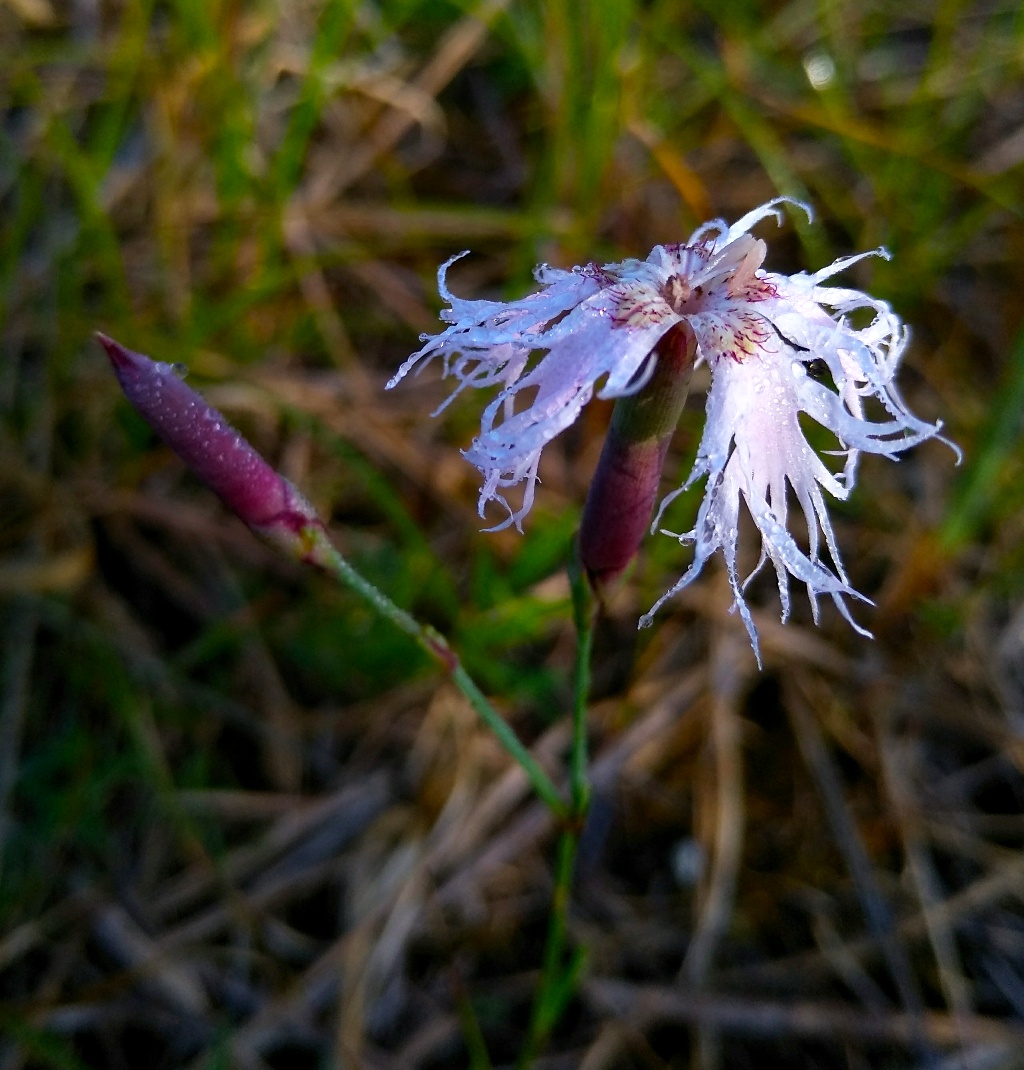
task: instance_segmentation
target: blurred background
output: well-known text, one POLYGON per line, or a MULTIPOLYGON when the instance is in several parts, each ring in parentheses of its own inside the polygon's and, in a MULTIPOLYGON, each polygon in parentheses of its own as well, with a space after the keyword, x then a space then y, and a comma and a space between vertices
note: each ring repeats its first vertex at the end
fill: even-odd
MULTIPOLYGON (((578 871, 569 938, 588 955, 583 981, 538 1065, 549 1068, 1024 1067, 1024 455, 1017 444, 1024 405, 1024 15, 1016 1, 600 0, 261 0, 3 0, 0 24, 0 1067, 480 1068, 514 1063, 536 985, 551 890, 552 821, 464 702, 427 658, 347 593, 269 552, 192 477, 124 402, 92 331, 173 363, 318 505, 343 551, 398 602, 445 631, 485 690, 553 772, 566 750, 574 641, 563 565, 610 411, 599 403, 545 452, 540 492, 525 533, 481 534, 475 471, 463 460, 483 399, 466 397, 431 421, 447 391, 435 367, 386 394, 382 385, 437 321, 436 265, 467 248, 448 280, 460 296, 521 297, 539 260, 562 266, 643 255, 718 215, 731 220, 780 192, 812 202, 817 223, 761 224, 771 271, 817 270, 835 257, 885 244, 894 259, 860 262, 843 280, 887 299, 914 328, 900 389, 921 418, 943 420, 966 460, 933 441, 894 463, 866 457, 857 494, 832 512, 851 581, 878 603, 854 611, 877 640, 858 638, 828 605, 816 630, 804 599, 783 629, 771 578, 751 588, 767 665, 759 674, 716 567, 637 635, 636 619, 688 565, 689 551, 656 535, 598 633, 592 710, 595 800, 578 871)), ((703 422, 703 392, 695 386, 665 471, 666 492, 688 473, 703 422)), ((674 507, 679 531, 693 519, 700 492, 674 507)))

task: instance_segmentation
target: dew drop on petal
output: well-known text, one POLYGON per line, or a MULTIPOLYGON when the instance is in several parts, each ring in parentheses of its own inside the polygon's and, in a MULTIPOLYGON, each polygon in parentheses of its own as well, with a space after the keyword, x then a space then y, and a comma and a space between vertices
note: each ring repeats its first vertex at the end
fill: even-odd
POLYGON ((188 366, 180 362, 176 362, 170 365, 170 370, 180 379, 184 380, 188 374, 188 366))

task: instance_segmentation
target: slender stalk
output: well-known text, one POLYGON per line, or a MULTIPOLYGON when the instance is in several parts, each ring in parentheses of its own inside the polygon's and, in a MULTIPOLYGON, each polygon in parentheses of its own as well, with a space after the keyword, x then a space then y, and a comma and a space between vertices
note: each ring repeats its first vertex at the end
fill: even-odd
POLYGON ((452 985, 454 992, 456 1007, 462 1030, 463 1040, 469 1060, 470 1070, 493 1070, 493 1065, 491 1061, 479 1019, 465 985, 456 967, 452 966, 452 985))
POLYGON ((581 827, 589 805, 589 785, 587 779, 588 754, 586 713, 589 692, 594 620, 599 608, 590 579, 581 561, 578 538, 573 541, 569 555, 568 568, 572 597, 574 619, 577 635, 573 705, 573 729, 570 765, 572 815, 581 827))
POLYGON ((523 1058, 527 1067, 560 1016, 576 988, 583 963, 578 953, 568 969, 563 968, 567 910, 577 843, 588 803, 586 732, 585 722, 594 598, 574 547, 570 565, 576 624, 579 635, 574 701, 570 799, 568 805, 550 778, 473 681, 442 634, 416 620, 358 572, 333 545, 315 508, 248 443, 223 417, 179 378, 170 365, 155 362, 103 335, 97 335, 128 399, 153 428, 252 530, 289 556, 318 568, 357 593, 383 617, 416 642, 442 666, 510 756, 522 768, 537 795, 563 824, 555 886, 555 897, 541 981, 533 1021, 523 1058))
POLYGON ((318 567, 353 590, 373 606, 378 613, 412 638, 442 666, 510 756, 524 771, 537 795, 560 819, 569 815, 566 803, 550 778, 504 719, 494 708, 465 669, 445 638, 433 628, 422 624, 395 603, 356 570, 333 545, 322 527, 311 525, 302 530, 303 560, 318 567))
MULTIPOLYGON (((536 793, 557 817, 564 818, 567 812, 564 800, 550 779, 504 719, 489 702, 461 664, 457 663, 450 676, 488 727, 489 727, 505 750, 523 769, 536 793)), ((443 638, 435 632, 429 642, 435 643, 443 638)), ((446 654, 454 659, 454 654, 445 643, 446 654)))
POLYGON ((564 963, 568 912, 572 878, 578 843, 578 832, 572 827, 566 827, 559 838, 553 897, 539 984, 535 997, 526 1039, 516 1064, 517 1070, 529 1070, 540 1053, 574 993, 582 961, 582 955, 574 956, 568 965, 564 963))
POLYGON ((655 373, 644 389, 617 402, 595 477, 588 494, 580 529, 572 544, 568 566, 577 636, 570 764, 570 808, 559 840, 552 908, 540 979, 526 1041, 516 1067, 528 1070, 575 992, 585 957, 579 952, 566 964, 567 917, 577 848, 589 806, 587 714, 594 622, 602 601, 624 576, 649 522, 665 456, 685 399, 696 350, 693 332, 680 325, 659 342, 655 373))
POLYGON ((568 563, 577 639, 572 717, 573 724, 570 760, 570 809, 558 842, 552 905, 539 983, 526 1040, 517 1062, 518 1070, 528 1070, 546 1042, 576 990, 585 962, 585 953, 580 948, 566 963, 566 939, 568 914, 577 851, 590 800, 588 776, 587 715, 594 622, 598 606, 590 582, 580 562, 578 542, 574 539, 568 563))

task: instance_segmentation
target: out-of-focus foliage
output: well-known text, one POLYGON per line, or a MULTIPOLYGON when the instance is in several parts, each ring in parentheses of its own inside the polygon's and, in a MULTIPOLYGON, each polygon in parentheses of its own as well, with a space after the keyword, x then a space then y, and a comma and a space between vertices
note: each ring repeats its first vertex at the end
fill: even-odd
MULTIPOLYGON (((562 567, 609 411, 597 404, 546 453, 541 492, 526 534, 481 535, 473 470, 457 452, 471 437, 480 399, 465 398, 431 422, 444 391, 434 370, 386 395, 382 384, 436 321, 435 268, 457 250, 474 250, 450 275, 460 295, 522 294, 534 265, 639 256, 716 215, 731 219, 779 192, 809 200, 819 217, 773 236, 769 268, 813 270, 841 254, 885 244, 894 259, 860 264, 850 278, 892 302, 915 330, 900 382, 915 412, 943 419, 967 456, 959 472, 937 442, 893 465, 870 459, 837 527, 853 582, 879 601, 858 616, 879 638, 865 643, 828 610, 818 631, 803 608, 783 631, 770 583, 753 587, 768 666, 760 677, 712 578, 637 637, 634 620, 688 563, 676 541, 655 535, 598 635, 595 674, 596 815, 586 833, 570 936, 589 950, 587 979, 552 1044, 552 1067, 918 1065, 929 1051, 959 1050, 967 1065, 1018 1066, 1024 1017, 1020 848, 1024 845, 1024 456, 1018 443, 1024 402, 1024 17, 1018 3, 702 2, 243 0, 5 0, 0 10, 0 1058, 2 1066, 481 1066, 514 1058, 539 964, 552 830, 471 713, 418 653, 350 597, 270 555, 197 484, 127 408, 91 335, 98 328, 155 358, 187 364, 192 381, 316 502, 351 559, 402 605, 444 630, 523 736, 554 764, 563 751, 573 643, 562 567)), ((668 464, 666 489, 687 471, 703 418, 696 389, 668 464)))

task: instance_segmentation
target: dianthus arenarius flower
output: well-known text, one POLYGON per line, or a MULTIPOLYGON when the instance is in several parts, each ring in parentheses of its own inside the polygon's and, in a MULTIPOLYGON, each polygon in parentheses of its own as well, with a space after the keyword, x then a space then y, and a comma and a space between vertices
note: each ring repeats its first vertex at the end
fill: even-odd
POLYGON ((684 332, 712 373, 706 423, 694 467, 683 486, 663 499, 651 530, 675 497, 706 476, 706 488, 693 529, 681 534, 661 530, 694 547, 694 559, 685 574, 639 621, 645 627, 661 604, 694 580, 711 554, 722 549, 735 603, 758 655, 757 634, 744 596, 736 562, 741 496, 761 538, 761 558, 751 576, 769 559, 777 572, 784 621, 789 613, 789 575, 805 583, 816 621, 818 595, 828 595, 856 631, 869 635, 851 618, 845 597, 867 600, 849 585, 822 492, 846 500, 854 484, 860 451, 892 456, 937 434, 941 425, 922 422, 909 411, 894 387, 894 378, 909 332, 887 303, 852 289, 824 285, 825 281, 867 255, 889 256, 881 249, 841 259, 816 273, 787 276, 762 270, 767 245, 748 231, 769 215, 782 222, 781 204, 788 201, 812 216, 807 205, 779 197, 745 215, 731 226, 719 219, 698 227, 687 243, 656 246, 646 259, 560 270, 543 264, 534 272, 541 289, 517 301, 462 300, 449 292, 444 278, 455 257, 438 269, 439 291, 451 307, 440 314, 450 326, 437 336, 424 336, 425 345, 402 365, 389 387, 436 356, 460 383, 449 401, 466 388, 499 388, 483 413, 480 432, 464 455, 483 473, 479 512, 495 500, 509 515, 491 531, 520 523, 532 505, 542 449, 574 421, 591 396, 622 399, 640 395, 653 378, 669 332, 684 332), (839 460, 828 468, 807 441, 799 419, 801 411, 835 435, 839 460), (804 514, 808 539, 804 549, 788 530, 789 491, 804 514), (524 482, 521 505, 513 510, 502 491, 524 482), (825 362, 834 387, 807 372, 814 362, 825 362), (865 417, 865 399, 881 403, 880 420, 865 417))

